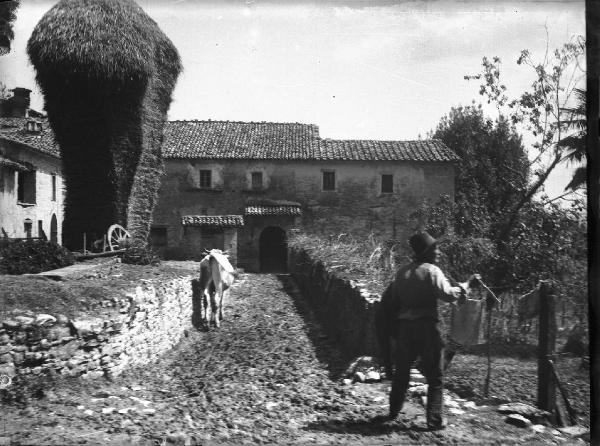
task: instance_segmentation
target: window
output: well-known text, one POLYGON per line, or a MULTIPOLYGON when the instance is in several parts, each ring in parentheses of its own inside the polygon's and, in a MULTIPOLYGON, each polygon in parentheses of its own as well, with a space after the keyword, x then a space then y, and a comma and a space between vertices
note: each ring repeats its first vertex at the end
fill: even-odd
POLYGON ((384 174, 381 178, 381 192, 384 193, 393 193, 393 175, 388 174, 384 174))
POLYGON ((323 172, 323 190, 326 191, 334 191, 335 189, 335 172, 333 171, 327 171, 323 172))
POLYGON ((263 179, 262 172, 252 172, 251 175, 251 188, 254 190, 259 190, 263 188, 263 179))
POLYGON ((56 189, 57 185, 56 180, 56 174, 52 174, 51 178, 52 184, 51 182, 52 190, 52 201, 56 201, 56 189))
POLYGON ((199 171, 200 177, 200 184, 199 184, 201 188, 211 188, 212 186, 212 171, 210 170, 201 170, 199 171))
POLYGON ((35 172, 21 172, 21 171, 17 173, 17 201, 21 203, 36 204, 36 179, 35 172))

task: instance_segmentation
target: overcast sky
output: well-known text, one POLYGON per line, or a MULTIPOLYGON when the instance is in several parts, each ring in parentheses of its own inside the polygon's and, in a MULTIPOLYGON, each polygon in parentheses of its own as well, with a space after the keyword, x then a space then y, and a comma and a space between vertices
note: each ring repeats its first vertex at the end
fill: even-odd
MULTIPOLYGON (((190 0, 137 0, 141 7, 155 20, 176 46, 182 59, 184 70, 178 81, 168 119, 199 119, 314 123, 318 125, 322 137, 346 139, 416 139, 427 134, 452 107, 480 101, 477 82, 466 82, 463 75, 478 73, 483 56, 501 56, 508 91, 517 95, 532 82, 531 73, 514 63, 522 49, 529 49, 534 56, 543 56, 548 39, 551 50, 585 32, 584 1, 546 2, 446 2, 335 1, 323 2, 249 0, 210 2, 190 0)), ((34 80, 34 73, 25 53, 26 42, 38 20, 56 1, 22 0, 18 11, 12 53, 0 58, 0 80, 10 88, 20 86, 32 89, 32 108, 43 109, 43 100, 34 80)), ((551 196, 560 193, 570 173, 562 169, 547 190, 551 196)))

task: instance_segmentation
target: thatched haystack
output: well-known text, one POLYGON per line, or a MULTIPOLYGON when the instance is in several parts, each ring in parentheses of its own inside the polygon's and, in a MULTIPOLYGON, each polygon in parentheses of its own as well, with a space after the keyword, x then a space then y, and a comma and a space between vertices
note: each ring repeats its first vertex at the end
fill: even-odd
POLYGON ((63 229, 64 244, 71 249, 82 248, 82 234, 87 232, 87 239, 100 238, 112 224, 117 223, 127 228, 134 239, 146 242, 163 170, 161 151, 163 128, 172 94, 181 66, 177 50, 152 19, 133 0, 60 0, 38 23, 29 40, 27 49, 31 61, 36 70, 38 83, 43 91, 49 120, 61 149, 66 181, 65 218, 63 229))

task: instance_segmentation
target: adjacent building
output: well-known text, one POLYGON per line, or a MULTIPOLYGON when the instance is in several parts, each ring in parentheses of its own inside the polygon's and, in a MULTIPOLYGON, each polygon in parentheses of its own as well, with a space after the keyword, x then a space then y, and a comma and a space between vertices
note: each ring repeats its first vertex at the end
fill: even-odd
POLYGON ((12 97, 0 100, 0 238, 41 238, 61 243, 61 237, 63 213, 63 196, 62 165, 58 147, 46 119, 42 114, 29 109, 29 98, 30 90, 23 88, 14 88, 12 97))

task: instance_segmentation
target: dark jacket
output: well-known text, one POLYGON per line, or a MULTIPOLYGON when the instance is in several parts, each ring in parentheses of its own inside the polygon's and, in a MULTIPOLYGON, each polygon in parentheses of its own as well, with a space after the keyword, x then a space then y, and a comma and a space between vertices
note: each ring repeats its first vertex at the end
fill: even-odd
POLYGON ((381 301, 375 317, 377 335, 383 364, 389 374, 391 370, 391 361, 390 342, 395 324, 401 320, 429 320, 437 322, 439 318, 437 306, 438 299, 448 302, 453 302, 459 298, 461 293, 461 288, 452 286, 439 267, 433 264, 424 262, 414 262, 399 269, 394 278, 383 293, 381 301))

